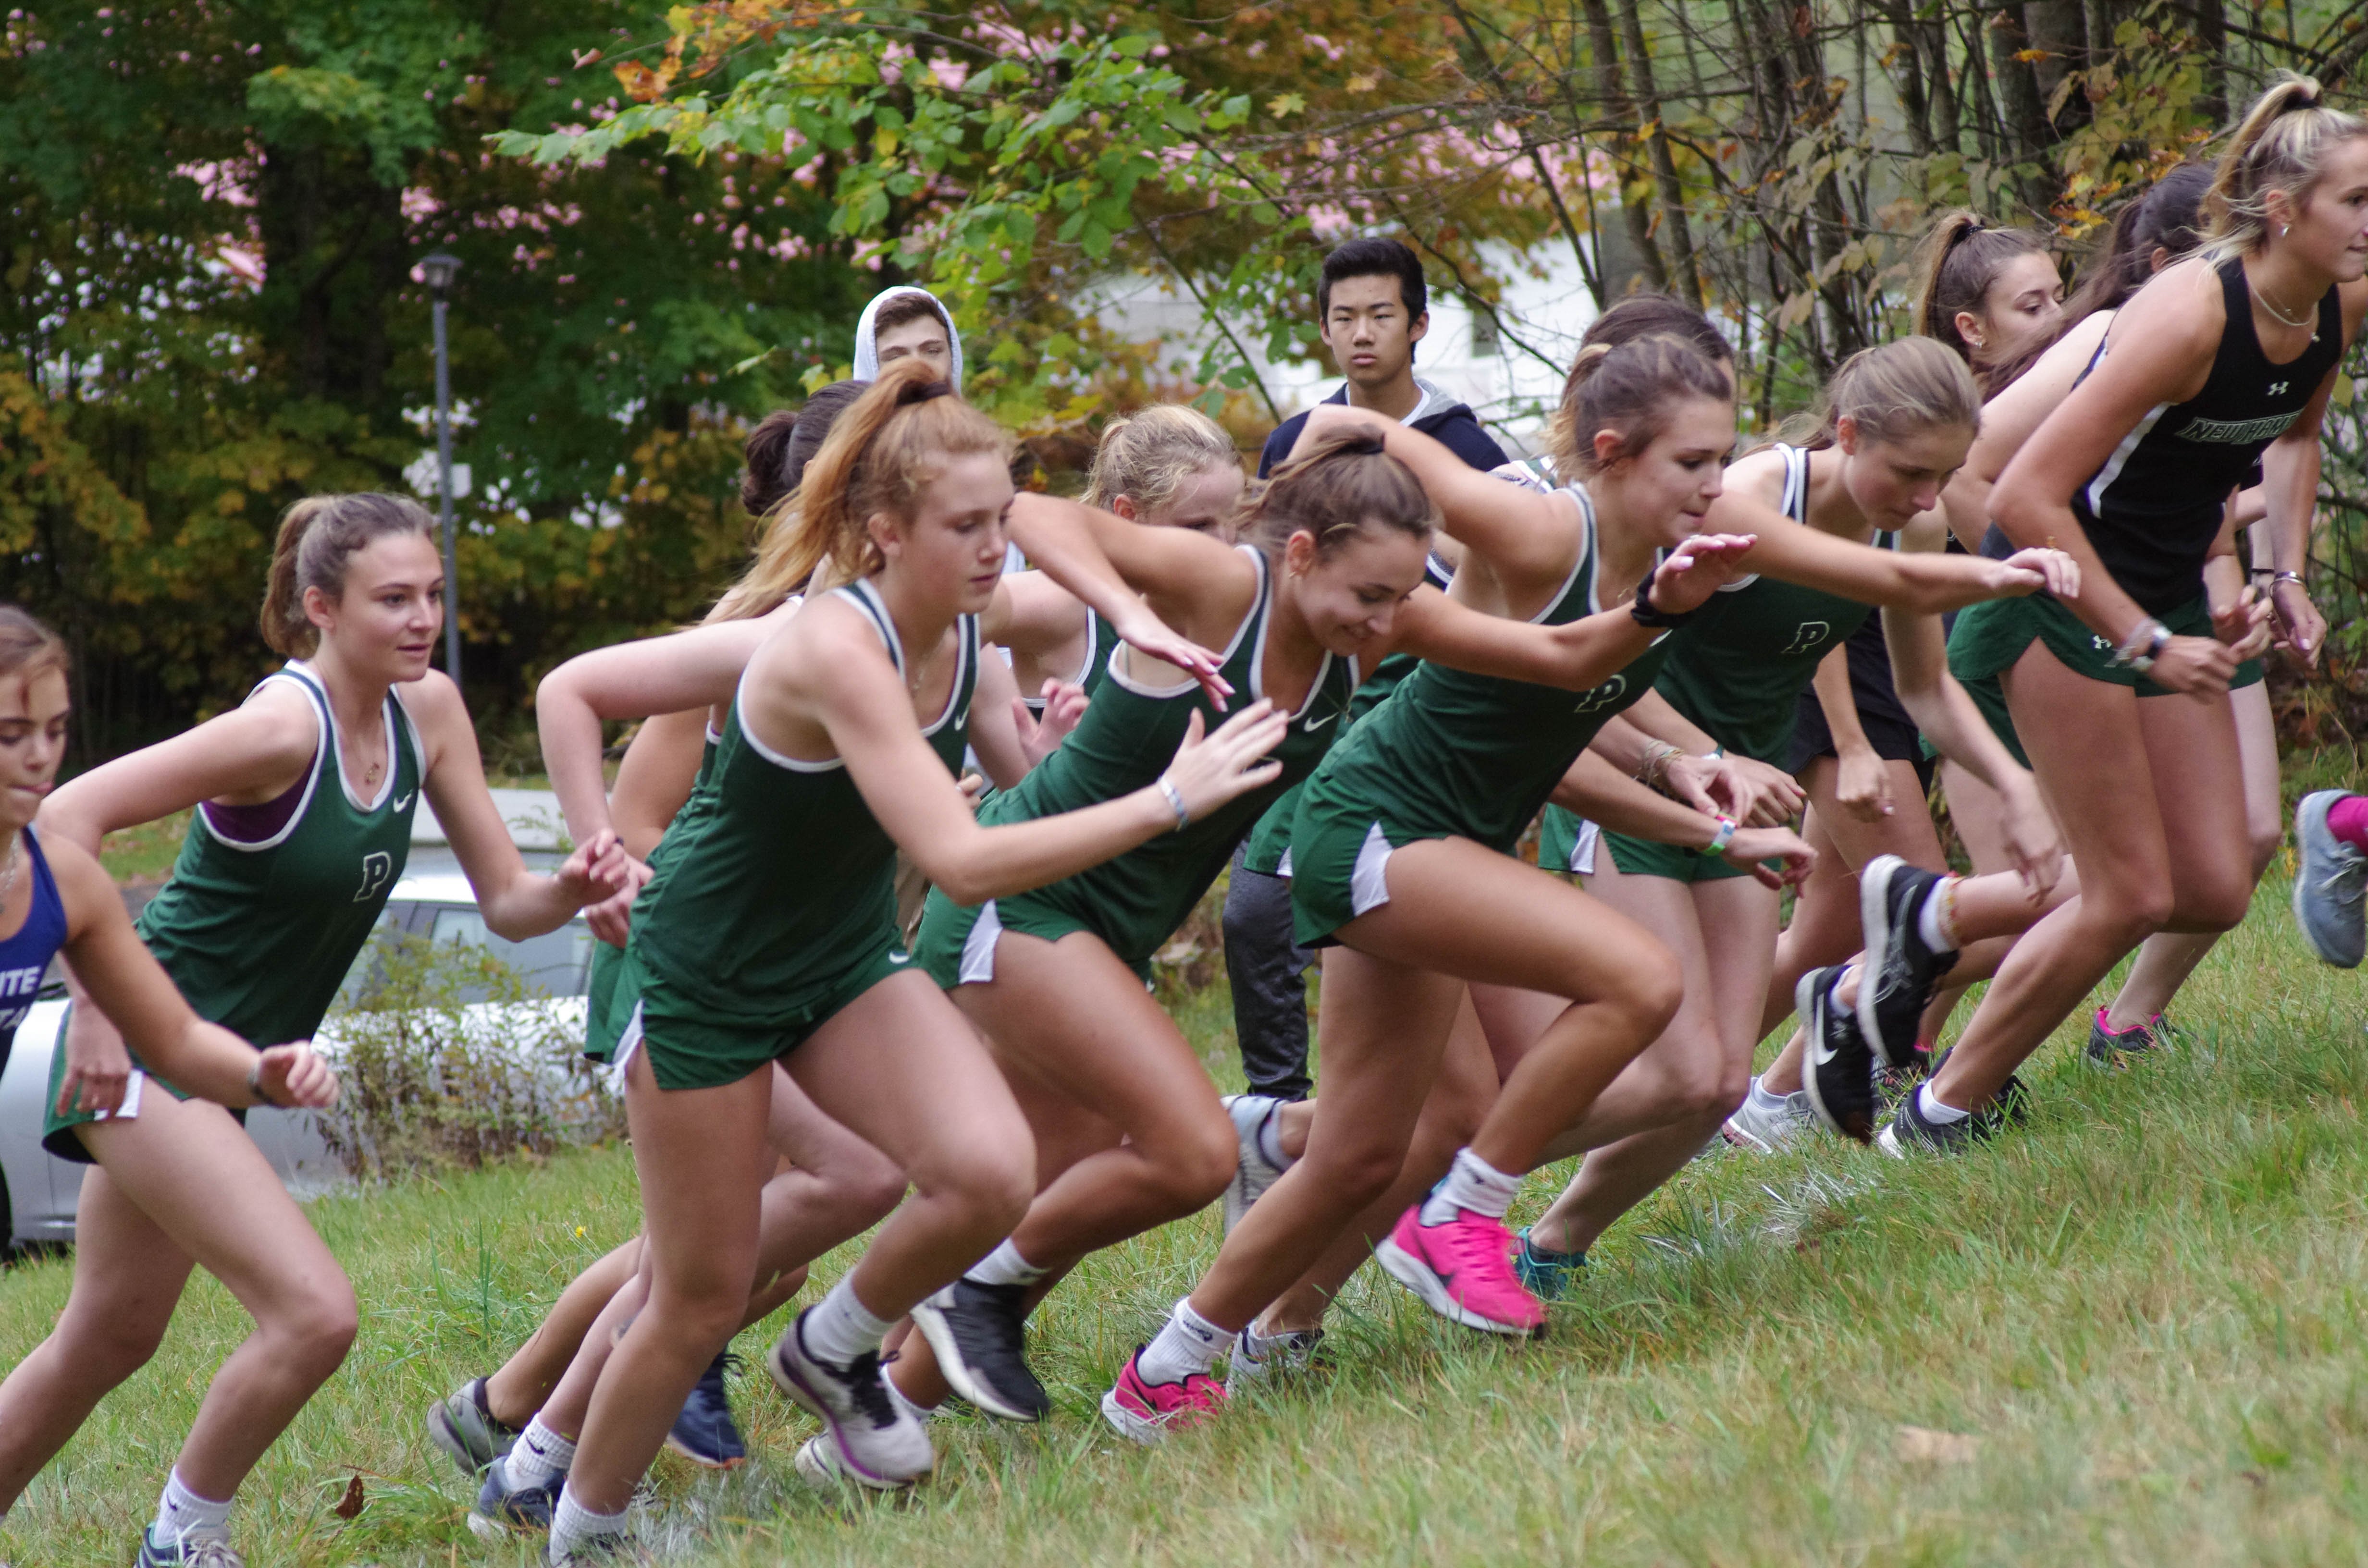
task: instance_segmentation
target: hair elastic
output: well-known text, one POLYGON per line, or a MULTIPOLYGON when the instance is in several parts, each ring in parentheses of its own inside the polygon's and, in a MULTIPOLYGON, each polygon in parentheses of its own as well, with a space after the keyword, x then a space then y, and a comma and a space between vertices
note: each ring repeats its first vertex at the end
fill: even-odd
POLYGON ((942 380, 925 383, 909 383, 899 390, 896 404, 900 407, 913 405, 938 398, 953 394, 954 389, 949 381, 942 380))

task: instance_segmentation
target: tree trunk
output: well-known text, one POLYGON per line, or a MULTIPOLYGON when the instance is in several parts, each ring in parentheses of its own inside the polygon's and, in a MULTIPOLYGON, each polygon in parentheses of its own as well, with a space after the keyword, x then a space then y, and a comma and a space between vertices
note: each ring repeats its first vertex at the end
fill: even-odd
MULTIPOLYGON (((1583 0, 1599 97, 1604 118, 1618 123, 1634 123, 1636 114, 1624 88, 1616 35, 1605 0, 1583 0)), ((1631 199, 1631 188, 1635 182, 1634 158, 1623 149, 1613 152, 1613 165, 1621 178, 1621 210, 1640 266, 1656 290, 1667 290, 1669 275, 1652 231, 1651 215, 1643 202, 1631 199)))
MULTIPOLYGON (((2027 0, 2021 9, 2032 48, 2043 51, 2043 58, 2032 63, 2043 116, 2070 73, 2085 66, 2088 33, 2081 0, 2027 0)), ((2061 111, 2051 118, 2051 135, 2057 137, 2068 135, 2089 119, 2087 97, 2076 91, 2067 96, 2061 111)))
POLYGON ((2043 217, 2052 208, 2057 190, 2049 158, 2055 140, 2044 115, 2037 78, 2031 64, 2015 57, 2032 47, 2020 14, 2011 7, 1996 12, 1988 21, 1991 63, 2009 142, 2006 161, 2024 168, 2020 177, 2022 198, 2033 218, 2043 217))
POLYGON ((1622 0, 1620 17, 1639 110, 1656 178, 1662 216, 1669 234, 1674 254, 1671 267, 1683 298, 1698 311, 1703 307, 1703 294, 1684 205, 1684 194, 1667 135, 1662 126, 1662 108, 1635 0, 1622 0))

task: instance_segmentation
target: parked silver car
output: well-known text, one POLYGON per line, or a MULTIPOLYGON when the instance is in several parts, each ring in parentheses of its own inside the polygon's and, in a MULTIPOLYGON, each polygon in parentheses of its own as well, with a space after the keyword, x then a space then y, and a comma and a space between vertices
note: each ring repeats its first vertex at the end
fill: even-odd
MULTIPOLYGON (((75 1210, 85 1165, 55 1158, 40 1143, 51 1065, 66 1009, 64 987, 53 968, 37 1001, 19 1026, 0 1084, 0 1230, 8 1245, 74 1241, 75 1210)), ((423 809, 410 870, 394 889, 381 922, 380 932, 489 950, 579 1019, 594 939, 582 919, 523 942, 510 942, 488 931, 470 884, 454 865, 430 814, 423 809)), ((314 1113, 262 1107, 249 1111, 247 1129, 292 1191, 303 1198, 345 1182, 347 1173, 329 1149, 314 1113)), ((552 846, 534 842, 532 830, 514 821, 513 831, 530 861, 557 860, 552 846)), ((375 941, 360 956, 346 983, 349 990, 367 983, 381 949, 375 941)), ((335 1061, 337 1043, 327 1029, 314 1043, 335 1061)))

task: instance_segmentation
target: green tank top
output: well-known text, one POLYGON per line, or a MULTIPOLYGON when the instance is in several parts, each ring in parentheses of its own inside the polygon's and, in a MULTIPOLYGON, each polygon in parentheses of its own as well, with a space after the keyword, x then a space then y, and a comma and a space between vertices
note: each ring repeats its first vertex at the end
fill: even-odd
POLYGON ((342 778, 335 716, 318 676, 302 661, 292 661, 256 687, 285 680, 306 693, 319 715, 320 737, 292 816, 268 838, 244 843, 222 832, 204 804, 194 814, 172 876, 140 915, 138 932, 196 1012, 261 1046, 311 1038, 370 936, 405 864, 424 769, 424 750, 406 710, 390 690, 382 712, 388 741, 390 773, 374 801, 357 805, 342 778))
MULTIPOLYGON (((1110 660, 1122 642, 1112 627, 1097 612, 1089 609, 1086 648, 1080 665, 1071 683, 1079 686, 1089 699, 1097 693, 1107 677, 1110 660)), ((1045 707, 1045 700, 1040 693, 1021 693, 1021 699, 1030 710, 1041 718, 1045 707)))
MULTIPOLYGON (((1269 756, 1282 765, 1277 778, 1176 832, 1162 835, 1109 861, 1021 897, 1050 902, 1086 923, 1128 962, 1145 961, 1173 934, 1225 865, 1236 843, 1275 800, 1311 772, 1344 728, 1358 674, 1353 661, 1326 653, 1281 744, 1269 756)), ((1194 710, 1212 732, 1230 715, 1214 711, 1197 682, 1158 691, 1139 686, 1122 669, 1113 667, 1076 731, 1015 789, 993 799, 982 810, 982 821, 1001 824, 1038 819, 1122 796, 1155 781, 1171 760, 1194 710)), ((1263 698, 1263 655, 1271 621, 1273 585, 1268 561, 1251 546, 1236 546, 1257 567, 1255 600, 1224 652, 1222 673, 1238 693, 1237 707, 1263 698)))
MULTIPOLYGON (((1329 795, 1358 798, 1404 828, 1459 835, 1508 854, 1569 767, 1605 722, 1641 698, 1660 673, 1671 639, 1665 635, 1623 670, 1585 693, 1469 673, 1425 662, 1372 714, 1359 722, 1318 770, 1319 786, 1329 795)), ((1594 586, 1598 540, 1591 503, 1582 487, 1564 490, 1577 503, 1584 519, 1584 544, 1565 585, 1532 621, 1542 625, 1565 624, 1600 611, 1594 586)))
MULTIPOLYGON (((637 899, 628 950, 636 966, 723 1020, 762 1025, 796 1009, 895 940, 894 844, 878 824, 841 759, 804 761, 772 753, 746 730, 741 710, 746 678, 700 778, 653 858, 655 874, 637 899)), ((967 615, 958 621, 958 665, 945 709, 922 733, 950 772, 962 765, 979 652, 977 621, 967 615)), ((901 675, 907 662, 895 625, 870 579, 832 590, 870 618, 901 675)))
MULTIPOLYGON (((1807 687, 1825 655, 1861 628, 1873 609, 1867 604, 1809 587, 1756 575, 1722 588, 1699 615, 1671 637, 1668 663, 1655 688, 1729 753, 1781 765, 1791 742, 1801 692, 1807 687)), ((1807 526, 1808 454, 1799 448, 1779 446, 1786 466, 1781 509, 1794 521, 1807 526)), ((1878 534, 1878 547, 1892 548, 1892 534, 1878 534)))

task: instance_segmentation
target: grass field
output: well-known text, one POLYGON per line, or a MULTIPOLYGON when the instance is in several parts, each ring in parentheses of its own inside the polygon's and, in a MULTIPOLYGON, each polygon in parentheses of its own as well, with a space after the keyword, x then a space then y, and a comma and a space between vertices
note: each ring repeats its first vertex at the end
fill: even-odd
MULTIPOLYGON (((723 1479, 662 1458, 650 1529, 683 1562, 1005 1563, 2329 1562, 2368 1561, 2368 1153, 2357 1108, 2368 1095, 2362 979, 2311 963, 2289 930, 2277 879, 2180 1002, 2194 1049, 2120 1077, 2079 1066, 2069 1028, 2034 1065, 2032 1128, 1962 1162, 1903 1165, 1829 1142, 1803 1156, 1705 1160, 1614 1232, 1544 1344, 1511 1349, 1439 1324, 1385 1280, 1362 1280, 1337 1321, 1338 1369, 1252 1400, 1216 1427, 1139 1452, 1105 1432, 1093 1405, 1122 1359, 1212 1252, 1214 1212, 1089 1261, 1039 1318, 1040 1362, 1061 1410, 1038 1431, 962 1419, 940 1426, 939 1476, 909 1503, 848 1508, 803 1488, 788 1460, 812 1425, 753 1371, 734 1385, 755 1459, 723 1479)), ((613 1148, 316 1202, 312 1216, 355 1278, 365 1317, 353 1357, 250 1481, 234 1528, 253 1564, 526 1563, 529 1549, 489 1550, 463 1528, 469 1491, 420 1434, 422 1410, 465 1374, 492 1368, 573 1271, 635 1226, 635 1198, 626 1152, 613 1148), (348 1523, 332 1510, 359 1474, 367 1504, 348 1523)), ((226 1294, 200 1278, 160 1360, 116 1392, 0 1528, 0 1556, 25 1564, 126 1562, 207 1378, 245 1329, 226 1294)), ((0 1275, 0 1358, 11 1364, 43 1334, 68 1290, 70 1259, 40 1258, 0 1275)), ((1197 997, 1187 1021, 1223 1077, 1235 1077, 1223 989, 1197 997)), ((1533 1180, 1520 1213, 1535 1212, 1565 1173, 1533 1180)), ((780 1322, 740 1340, 753 1362, 780 1322)))

